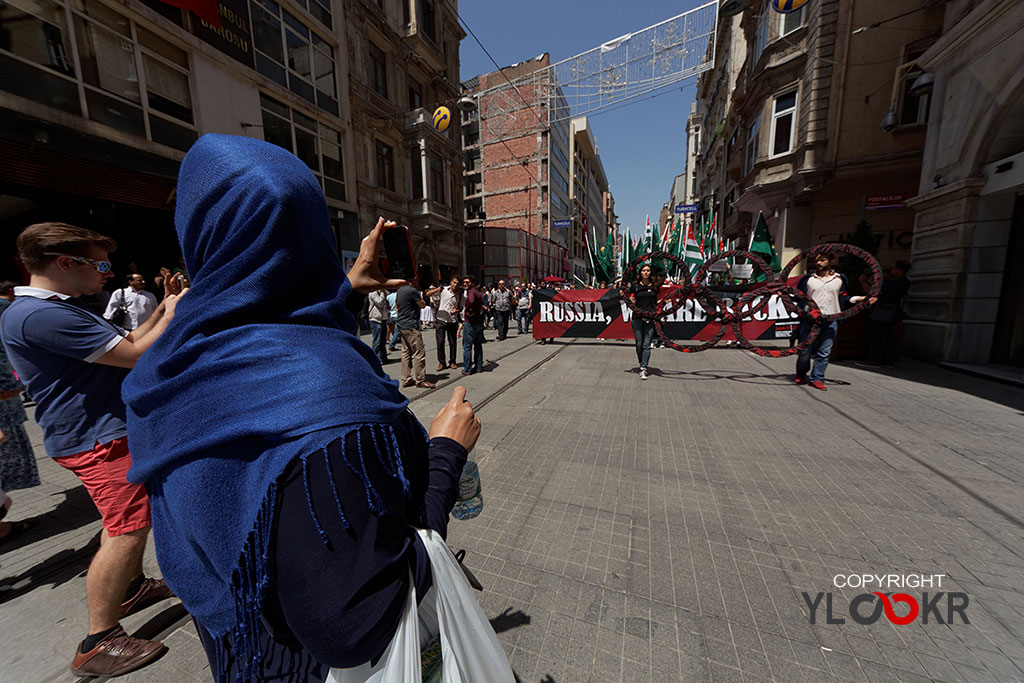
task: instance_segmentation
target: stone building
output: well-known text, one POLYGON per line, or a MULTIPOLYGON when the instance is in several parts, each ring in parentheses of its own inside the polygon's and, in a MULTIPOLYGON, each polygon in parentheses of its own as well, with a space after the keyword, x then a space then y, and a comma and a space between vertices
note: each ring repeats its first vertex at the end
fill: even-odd
POLYGON ((339 250, 354 253, 359 241, 345 241, 346 226, 356 224, 356 194, 352 174, 352 132, 347 90, 347 49, 342 6, 323 0, 281 4, 271 0, 224 0, 219 6, 222 27, 216 28, 195 16, 154 0, 110 3, 97 0, 39 3, 15 0, 0 8, 0 20, 6 28, 0 40, 0 219, 5 277, 19 278, 13 259, 15 235, 28 224, 43 220, 64 220, 113 235, 121 245, 115 256, 115 272, 124 274, 126 261, 134 261, 147 277, 162 265, 175 265, 177 249, 172 216, 177 169, 185 151, 200 134, 212 132, 261 137, 286 147, 309 165, 323 185, 332 220, 339 234, 339 250))
MULTIPOLYGON (((162 265, 175 265, 177 248, 173 224, 174 189, 179 162, 198 135, 211 132, 262 138, 292 151, 311 168, 322 185, 341 256, 350 262, 378 214, 392 216, 412 225, 420 259, 432 272, 442 263, 461 264, 458 208, 440 209, 423 200, 410 207, 409 150, 417 145, 446 159, 444 172, 461 180, 456 128, 448 137, 436 136, 422 124, 422 111, 456 94, 460 33, 449 9, 436 8, 430 0, 284 0, 219 0, 219 29, 194 15, 155 0, 55 0, 45 3, 9 0, 0 9, 0 193, 0 239, 2 278, 21 279, 14 257, 14 238, 26 225, 43 220, 62 220, 98 230, 118 239, 114 270, 120 275, 131 260, 149 277, 162 265), (381 192, 366 168, 376 138, 393 146, 394 191, 381 192), (390 51, 377 75, 389 80, 388 98, 364 92, 370 74, 369 42, 390 51), (422 84, 422 105, 409 106, 415 78, 422 84)), ((421 164, 418 176, 426 189, 433 184, 429 163, 421 164)), ((445 187, 445 201, 456 202, 461 194, 445 187)))
POLYGON ((422 287, 464 271, 464 244, 462 194, 461 120, 455 105, 459 97, 459 45, 464 34, 456 19, 457 3, 432 0, 344 0, 348 21, 346 26, 349 67, 349 92, 352 109, 356 187, 359 199, 359 232, 364 235, 380 215, 408 226, 422 287), (432 112, 442 104, 452 112, 452 122, 442 134, 432 126, 432 112))
POLYGON ((933 81, 928 131, 916 196, 908 202, 915 212, 912 254, 914 269, 908 319, 905 325, 906 343, 922 358, 953 363, 1009 380, 1024 381, 1024 190, 1024 4, 1015 0, 953 0, 945 3, 942 36, 917 58, 917 67, 933 81))
POLYGON ((819 242, 845 240, 866 220, 877 242, 877 256, 884 264, 910 255, 913 213, 906 206, 920 173, 930 97, 909 92, 920 71, 914 61, 939 37, 942 20, 942 8, 912 0, 819 0, 789 14, 776 13, 765 0, 756 0, 740 15, 719 20, 719 68, 702 75, 698 86, 697 119, 702 131, 697 178, 702 204, 713 206, 727 237, 747 237, 760 212, 764 214, 784 259, 819 242), (897 24, 885 21, 906 12, 897 24), (870 28, 875 22, 886 22, 884 27, 870 28))
MULTIPOLYGON (((608 222, 605 212, 605 195, 609 193, 609 186, 591 124, 586 116, 571 119, 570 132, 570 192, 573 221, 572 234, 573 277, 588 283, 589 256, 587 242, 593 238, 598 248, 604 244, 608 233, 608 222)), ((590 250, 595 249, 595 244, 590 244, 590 250)))

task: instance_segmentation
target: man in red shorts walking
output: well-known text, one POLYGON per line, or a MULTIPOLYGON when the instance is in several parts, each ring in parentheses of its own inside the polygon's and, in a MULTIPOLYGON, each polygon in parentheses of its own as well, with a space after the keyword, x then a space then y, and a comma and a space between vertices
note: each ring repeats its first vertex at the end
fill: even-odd
POLYGON ((113 275, 108 255, 117 247, 113 239, 85 229, 61 223, 43 223, 28 227, 16 240, 20 258, 30 274, 30 286, 14 288, 16 298, 2 316, 2 337, 8 356, 31 397, 37 402, 35 418, 43 429, 45 450, 58 464, 74 473, 83 483, 100 512, 103 526, 101 545, 88 570, 86 582, 90 631, 77 649, 71 666, 73 673, 85 676, 115 676, 143 667, 164 652, 164 644, 128 636, 119 624, 120 619, 173 595, 162 580, 144 577, 142 561, 151 522, 148 498, 144 487, 128 483, 126 475, 132 463, 127 443, 124 403, 121 399, 121 382, 144 351, 157 339, 172 318, 179 295, 169 292, 150 319, 129 334, 88 310, 77 297, 98 293, 113 275))

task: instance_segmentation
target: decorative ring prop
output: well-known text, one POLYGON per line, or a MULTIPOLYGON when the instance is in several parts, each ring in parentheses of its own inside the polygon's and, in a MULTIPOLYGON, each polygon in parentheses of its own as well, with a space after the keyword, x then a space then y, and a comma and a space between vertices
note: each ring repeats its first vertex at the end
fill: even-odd
MULTIPOLYGON (((736 303, 736 312, 731 321, 733 333, 741 346, 763 357, 779 358, 799 353, 815 341, 822 328, 818 322, 822 316, 820 309, 811 298, 796 288, 788 286, 780 287, 762 287, 746 293, 736 303), (808 319, 812 322, 811 330, 806 339, 789 348, 783 348, 759 346, 747 339, 742 331, 741 319, 748 315, 753 316, 764 304, 755 306, 749 313, 744 312, 745 306, 749 306, 756 297, 763 297, 765 305, 772 294, 793 296, 803 300, 807 307, 796 311, 800 317, 808 319)), ((786 299, 780 296, 785 305, 786 299)))
POLYGON ((822 314, 820 319, 824 322, 843 320, 858 314, 868 306, 867 299, 873 297, 877 297, 881 290, 882 276, 882 270, 876 259, 869 252, 853 245, 840 243, 823 243, 802 252, 791 259, 779 274, 778 280, 785 283, 792 269, 804 259, 811 260, 824 251, 838 252, 857 257, 867 265, 871 273, 872 282, 868 292, 864 299, 849 309, 835 314, 822 314))
POLYGON ((825 324, 852 317, 866 308, 868 298, 879 296, 882 274, 880 265, 869 252, 850 244, 826 243, 807 249, 791 259, 774 280, 769 266, 759 255, 745 250, 732 250, 724 252, 703 263, 691 280, 689 269, 682 258, 664 251, 654 252, 642 255, 629 264, 623 274, 619 290, 622 299, 635 316, 653 322, 659 337, 665 345, 684 353, 696 353, 713 347, 722 339, 729 326, 742 347, 764 357, 783 357, 798 353, 814 343, 825 324), (826 250, 850 255, 865 261, 872 279, 868 293, 863 300, 849 309, 835 314, 824 314, 810 297, 796 288, 788 285, 789 273, 804 259, 810 260, 826 250), (744 336, 741 324, 765 309, 773 295, 778 295, 785 309, 798 320, 811 323, 811 330, 806 339, 789 348, 777 348, 756 345, 744 336), (631 299, 628 284, 644 263, 653 259, 672 261, 682 274, 682 283, 664 299, 658 301, 655 312, 639 310, 631 299), (731 257, 741 257, 753 264, 768 278, 761 286, 743 294, 730 310, 706 283, 713 263, 731 257), (682 306, 689 299, 693 299, 707 314, 709 321, 718 323, 721 327, 712 338, 700 344, 680 345, 665 334, 664 323, 668 315, 682 306))

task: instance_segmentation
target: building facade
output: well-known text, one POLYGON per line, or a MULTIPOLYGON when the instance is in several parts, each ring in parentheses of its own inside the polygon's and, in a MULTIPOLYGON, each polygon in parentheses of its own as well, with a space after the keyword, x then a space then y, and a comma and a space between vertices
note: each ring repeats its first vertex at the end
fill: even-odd
POLYGON ((356 197, 350 172, 352 139, 347 93, 338 86, 348 78, 343 11, 340 4, 308 0, 306 5, 234 0, 220 4, 221 28, 216 28, 193 15, 157 2, 106 3, 99 0, 41 5, 18 0, 0 10, 6 29, 0 42, 0 137, 6 161, 0 170, 0 221, 7 274, 13 275, 13 239, 25 225, 42 220, 65 220, 110 234, 119 241, 114 270, 123 275, 126 262, 134 262, 147 275, 176 261, 177 249, 172 216, 177 169, 185 151, 200 134, 212 132, 261 137, 286 147, 309 165, 324 188, 333 224, 342 238, 345 225, 356 222, 356 197))
MULTIPOLYGON (((341 256, 351 261, 382 206, 370 193, 361 212, 360 185, 366 185, 359 164, 364 137, 353 130, 364 121, 364 107, 355 112, 350 100, 350 62, 363 75, 366 63, 350 27, 374 22, 370 15, 387 12, 391 3, 332 0, 220 0, 220 28, 156 0, 50 2, 45 4, 16 0, 0 7, 0 144, 5 162, 0 165, 0 231, 5 277, 21 279, 14 257, 14 237, 28 224, 45 220, 67 221, 107 233, 119 240, 114 269, 121 275, 130 261, 149 276, 161 265, 175 265, 178 250, 173 225, 174 190, 179 163, 192 142, 206 132, 262 138, 292 151, 312 169, 323 189, 341 256)), ((449 40, 448 59, 429 74, 457 74, 457 33, 439 11, 434 14, 435 31, 449 40)), ((403 0, 411 19, 398 30, 415 49, 426 2, 403 0)), ((398 202, 386 215, 414 220, 407 203, 398 202)), ((398 119, 397 127, 415 141, 415 126, 398 119)), ((401 17, 402 8, 396 1, 393 12, 401 17)))
POLYGON ((588 272, 590 265, 588 251, 599 247, 605 243, 608 232, 608 220, 606 214, 605 195, 609 194, 609 186, 592 128, 586 116, 571 119, 570 132, 569 177, 572 214, 572 274, 574 278, 589 283, 588 272))
POLYGON ((475 100, 477 110, 463 114, 464 177, 467 270, 488 284, 504 278, 513 282, 538 280, 549 275, 569 279, 572 271, 569 250, 571 237, 570 136, 568 109, 548 68, 550 61, 548 54, 466 81, 462 86, 475 100))
POLYGON ((953 0, 945 4, 942 36, 917 58, 917 67, 934 78, 926 142, 915 196, 909 203, 915 212, 912 245, 913 281, 905 330, 906 343, 923 359, 967 365, 1002 378, 1024 382, 1024 278, 1020 267, 1024 252, 1024 4, 1011 0, 953 0))
POLYGON ((899 259, 911 260, 913 284, 905 306, 903 353, 924 359, 961 365, 1004 378, 1024 382, 1024 280, 1015 264, 1024 256, 1024 45, 1024 4, 1007 0, 956 0, 922 3, 917 0, 819 0, 783 16, 756 0, 740 16, 720 19, 716 68, 700 77, 696 107, 687 124, 700 204, 723 217, 726 235, 744 239, 760 212, 764 214, 784 259, 816 243, 859 239, 870 234, 869 246, 884 267, 899 259))
POLYGON ((719 20, 719 67, 702 75, 698 86, 697 117, 691 123, 692 137, 701 129, 696 175, 702 206, 713 210, 728 237, 747 239, 759 213, 765 216, 783 260, 816 243, 847 240, 864 221, 873 234, 877 256, 884 264, 910 256, 913 213, 906 205, 920 172, 930 97, 911 94, 910 87, 920 72, 915 61, 941 32, 942 9, 916 0, 819 0, 787 15, 774 12, 767 1, 754 1, 744 13, 719 20), (907 12, 899 21, 874 28, 870 25, 907 12))
POLYGON ((380 215, 408 226, 421 287, 440 281, 464 270, 464 245, 461 134, 461 121, 455 105, 460 95, 458 49, 464 34, 456 19, 457 4, 432 0, 344 0, 348 20, 346 28, 350 62, 349 92, 352 110, 356 186, 359 198, 359 227, 364 235, 380 215), (453 113, 450 126, 442 133, 432 126, 432 112, 443 104, 453 113))

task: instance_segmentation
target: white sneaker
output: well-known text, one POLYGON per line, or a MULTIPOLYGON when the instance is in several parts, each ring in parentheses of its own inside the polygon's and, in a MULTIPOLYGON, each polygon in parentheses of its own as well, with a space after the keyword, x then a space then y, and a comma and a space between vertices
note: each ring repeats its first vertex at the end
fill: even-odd
POLYGON ((640 379, 645 381, 648 377, 646 369, 641 369, 640 372, 640 379))

